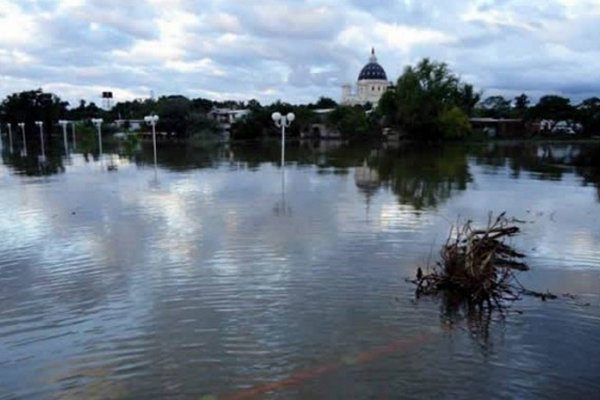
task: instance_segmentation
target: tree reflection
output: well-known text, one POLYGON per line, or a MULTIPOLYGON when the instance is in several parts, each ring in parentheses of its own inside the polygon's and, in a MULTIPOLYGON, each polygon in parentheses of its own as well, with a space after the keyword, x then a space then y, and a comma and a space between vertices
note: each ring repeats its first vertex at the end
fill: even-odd
POLYGON ((522 172, 531 173, 536 179, 545 180, 561 180, 565 173, 574 173, 582 178, 584 185, 594 185, 598 191, 598 198, 600 202, 600 144, 586 143, 516 143, 512 144, 495 144, 483 147, 472 147, 469 152, 474 155, 476 164, 489 167, 495 170, 505 167, 509 167, 513 177, 518 178, 522 172))
POLYGON ((591 145, 580 148, 582 149, 577 156, 573 159, 571 163, 575 168, 576 173, 583 178, 584 185, 588 185, 590 184, 595 186, 597 191, 597 198, 600 203, 600 145, 591 145))
POLYGON ((53 151, 46 154, 45 158, 40 157, 34 148, 28 154, 4 151, 2 154, 2 159, 3 163, 15 171, 16 174, 28 176, 47 176, 66 172, 65 171, 64 161, 61 153, 53 151))
POLYGON ((457 191, 464 190, 471 179, 465 149, 457 146, 435 146, 431 147, 413 146, 403 146, 398 149, 383 150, 368 160, 368 164, 378 172, 381 182, 392 190, 398 197, 400 203, 410 205, 419 210, 427 208, 434 208, 451 197, 457 191))
POLYGON ((479 165, 489 166, 496 170, 505 167, 510 169, 512 177, 518 178, 523 171, 533 173, 537 179, 544 180, 560 180, 564 171, 558 164, 557 160, 563 153, 554 149, 550 145, 524 144, 495 144, 484 147, 478 147, 470 148, 475 157, 475 162, 479 165))

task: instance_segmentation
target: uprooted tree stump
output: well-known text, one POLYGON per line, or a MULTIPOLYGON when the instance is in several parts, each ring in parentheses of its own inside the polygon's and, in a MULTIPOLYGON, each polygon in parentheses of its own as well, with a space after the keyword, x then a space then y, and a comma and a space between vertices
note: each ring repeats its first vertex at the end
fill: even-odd
POLYGON ((490 213, 487 227, 483 229, 476 229, 472 227, 471 221, 452 227, 448 238, 441 250, 441 260, 431 270, 424 274, 420 268, 415 281, 417 296, 435 294, 442 292, 448 292, 459 296, 470 304, 501 308, 506 300, 516 300, 526 291, 516 280, 515 271, 525 271, 529 269, 523 261, 525 255, 518 252, 507 243, 508 239, 518 234, 520 230, 518 226, 513 226, 503 213, 494 219, 490 213))

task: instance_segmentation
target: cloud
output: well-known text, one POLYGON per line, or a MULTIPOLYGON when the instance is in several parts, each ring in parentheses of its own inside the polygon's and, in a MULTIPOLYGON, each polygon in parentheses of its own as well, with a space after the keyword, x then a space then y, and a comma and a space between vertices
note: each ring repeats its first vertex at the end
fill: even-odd
POLYGON ((558 93, 578 99, 591 94, 600 94, 600 45, 595 39, 600 33, 600 0, 526 2, 511 0, 476 0, 456 2, 441 2, 433 0, 268 0, 260 1, 212 0, 142 0, 125 2, 120 0, 0 0, 0 98, 14 91, 41 87, 54 90, 65 99, 75 103, 81 97, 96 102, 102 90, 114 90, 119 100, 149 95, 151 89, 157 95, 179 93, 189 96, 244 99, 257 98, 264 103, 280 99, 291 102, 310 102, 323 95, 339 99, 341 83, 355 80, 373 45, 390 79, 396 79, 406 65, 427 57, 448 62, 454 71, 487 93, 512 95, 524 91, 533 94, 558 93))

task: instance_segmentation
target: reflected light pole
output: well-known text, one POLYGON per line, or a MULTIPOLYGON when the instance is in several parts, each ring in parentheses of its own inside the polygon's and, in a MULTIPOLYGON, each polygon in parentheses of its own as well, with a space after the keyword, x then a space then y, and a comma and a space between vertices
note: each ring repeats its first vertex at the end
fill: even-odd
POLYGON ((68 150, 67 131, 67 125, 71 122, 67 120, 59 120, 58 123, 62 126, 63 132, 63 138, 65 150, 65 154, 69 155, 68 154, 68 150))
POLYGON ((19 124, 18 122, 18 127, 20 128, 22 133, 23 149, 23 155, 26 156, 27 156, 27 147, 25 129, 25 124, 24 122, 20 122, 19 124))
POLYGON ((99 158, 101 161, 103 151, 102 148, 102 137, 101 126, 104 120, 100 118, 96 118, 91 120, 92 123, 96 126, 98 134, 99 154, 99 158))
POLYGON ((281 166, 284 167, 285 159, 285 129, 290 126, 294 119, 295 119, 295 115, 291 112, 286 115, 282 115, 282 114, 278 112, 274 112, 272 115, 272 119, 277 127, 281 127, 281 166))
POLYGON ((42 152, 41 156, 42 160, 45 160, 45 150, 43 134, 43 122, 41 121, 35 121, 35 124, 38 126, 40 133, 41 150, 42 152))
POLYGON ((157 155, 156 138, 156 134, 155 130, 157 121, 158 122, 159 118, 158 116, 153 114, 154 115, 146 116, 144 119, 146 123, 152 126, 153 149, 154 151, 154 160, 155 170, 157 166, 157 155))

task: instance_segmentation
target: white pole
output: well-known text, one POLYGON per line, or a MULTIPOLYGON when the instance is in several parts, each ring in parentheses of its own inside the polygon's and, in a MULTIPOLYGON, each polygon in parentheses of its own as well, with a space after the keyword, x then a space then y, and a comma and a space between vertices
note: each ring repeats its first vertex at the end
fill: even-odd
POLYGON ((159 119, 158 115, 153 114, 145 117, 144 119, 146 123, 147 124, 151 125, 152 129, 153 148, 154 154, 154 158, 155 176, 156 178, 157 172, 157 155, 156 134, 156 125, 159 119))
POLYGON ((40 132, 40 138, 41 144, 42 156, 45 157, 45 149, 44 145, 43 130, 43 126, 41 122, 40 124, 38 124, 40 132))
POLYGON ((25 123, 22 122, 17 125, 21 128, 22 134, 22 139, 23 145, 22 154, 23 156, 27 156, 27 146, 25 128, 25 123))
POLYGON ((9 147, 11 154, 13 150, 12 133, 12 128, 10 123, 8 123, 7 126, 8 126, 9 142, 9 147))
POLYGON ((100 157, 101 159, 103 151, 102 146, 102 137, 101 128, 101 124, 98 123, 97 125, 98 137, 99 149, 100 157))
POLYGON ((292 122, 295 118, 295 115, 291 112, 286 115, 283 115, 279 112, 274 112, 271 117, 277 127, 281 127, 281 167, 283 168, 285 164, 285 129, 290 126, 292 122))
POLYGON ((25 126, 22 122, 20 125, 22 132, 22 136, 23 146, 26 152, 27 143, 26 142, 25 126))
POLYGON ((153 142, 154 158, 154 164, 156 169, 157 163, 157 153, 156 140, 156 136, 155 129, 156 123, 154 120, 152 123, 153 142))
POLYGON ((284 167, 285 159, 285 121, 286 120, 282 119, 281 129, 282 135, 281 155, 281 166, 284 167))
POLYGON ((63 137, 65 150, 65 154, 68 154, 68 150, 67 133, 67 124, 65 123, 63 123, 63 137))
POLYGON ((75 127, 75 123, 73 122, 71 122, 72 126, 72 134, 73 144, 73 148, 77 147, 76 146, 76 140, 75 127))

